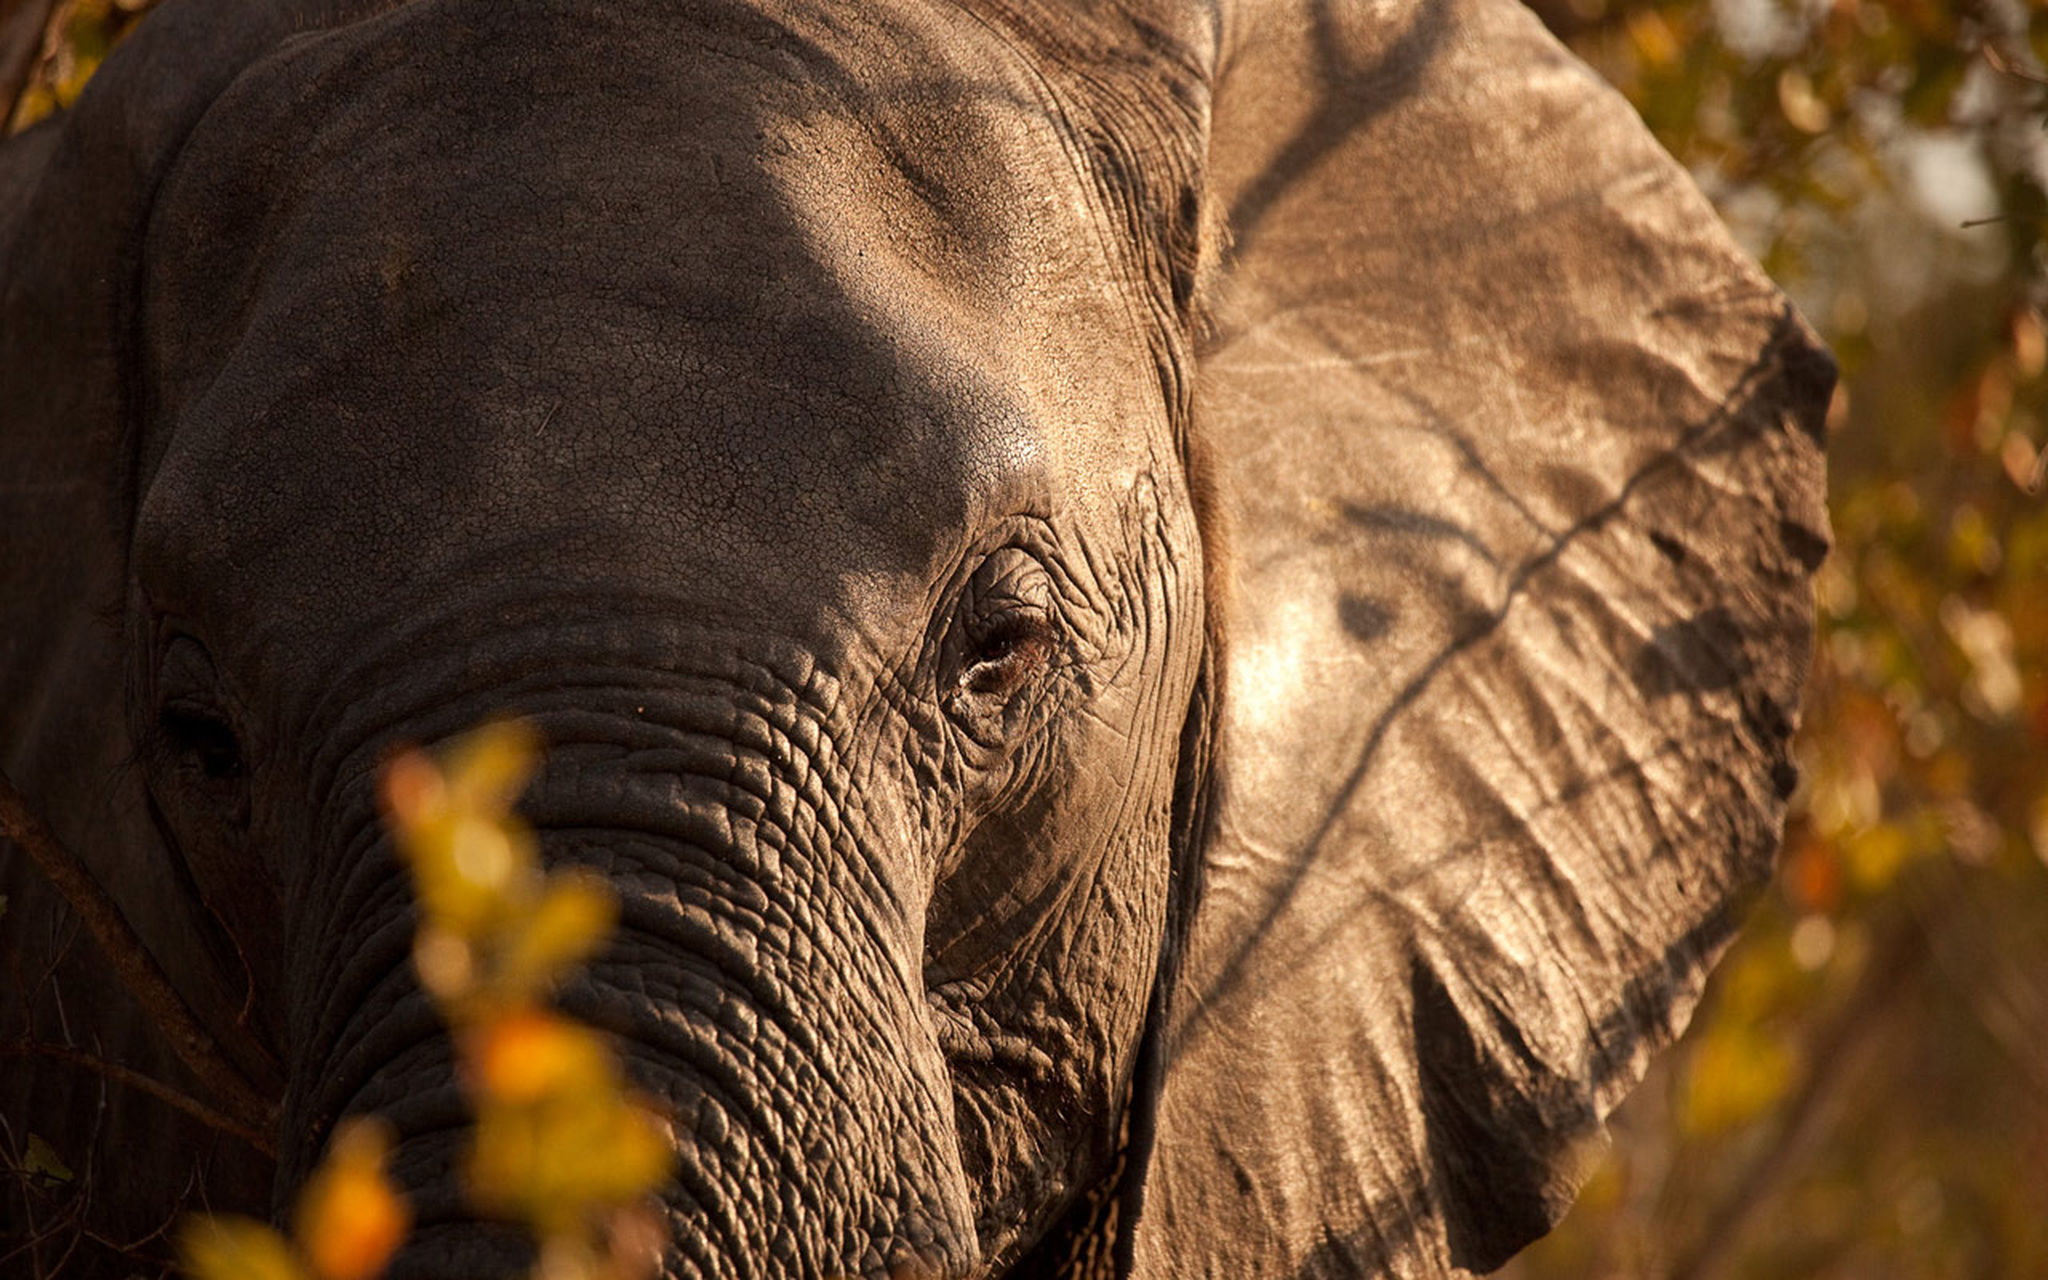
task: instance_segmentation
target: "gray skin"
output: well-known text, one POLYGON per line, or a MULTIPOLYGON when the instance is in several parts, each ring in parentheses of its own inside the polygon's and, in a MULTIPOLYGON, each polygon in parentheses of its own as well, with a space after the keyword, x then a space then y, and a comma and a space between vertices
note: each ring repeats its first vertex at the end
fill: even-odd
MULTIPOLYGON (((340 1115, 383 1112, 421 1223, 400 1275, 501 1274, 519 1246, 465 1210, 450 1177, 462 1114, 443 1038, 407 967, 411 908, 372 799, 379 760, 499 714, 531 718, 550 750, 524 805, 553 864, 593 867, 624 901, 619 936, 562 1005, 607 1031, 672 1120, 671 1275, 1456 1275, 1493 1268, 1563 1213, 1612 1107, 1681 1024, 1777 846, 1810 619, 1806 580, 1826 548, 1818 433, 1832 366, 1624 106, 1505 0, 1381 6, 969 3, 172 2, 112 59, 75 110, 0 152, 0 760, 102 881, 234 1062, 281 1103, 276 1164, 140 1094, 40 1058, 0 1083, 9 1134, 42 1134, 88 1175, 100 1234, 139 1235, 180 1201, 282 1213, 340 1115)), ((19 992, 1 1034, 87 1047, 199 1092, 12 851, 3 947, 19 992)), ((76 1272, 116 1267, 86 1244, 76 1272)))

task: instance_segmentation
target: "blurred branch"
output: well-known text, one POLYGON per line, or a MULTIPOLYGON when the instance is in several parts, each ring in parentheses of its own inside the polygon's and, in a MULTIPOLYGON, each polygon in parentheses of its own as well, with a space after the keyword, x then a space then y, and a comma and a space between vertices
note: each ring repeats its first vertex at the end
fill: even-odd
POLYGON ((0 1043, 0 1057, 41 1057, 85 1068, 115 1083, 139 1090, 221 1132, 242 1140, 268 1156, 275 1156, 275 1143, 267 1133, 244 1125, 182 1092, 148 1075, 88 1053, 58 1045, 23 1040, 0 1043))
POLYGON ((1842 1081, 1855 1075, 1866 1057, 1878 1046, 1886 1008, 1929 961, 1929 933, 1953 912, 1956 893, 1946 890, 1920 918, 1907 917, 1894 922, 1879 945, 1855 993, 1813 1040, 1808 1049, 1809 1069, 1796 1094, 1784 1106, 1776 1133, 1733 1181, 1736 1191, 1715 1211, 1691 1250, 1681 1255, 1668 1274, 1669 1280, 1715 1280, 1740 1261, 1740 1238, 1761 1209, 1771 1202, 1828 1134, 1831 1105, 1843 1099, 1842 1081))
MULTIPOLYGON (((84 863, 58 840, 4 774, 0 774, 0 834, 21 847, 91 932, 122 983, 188 1067, 227 1112, 233 1124, 257 1134, 271 1133, 275 1126, 274 1108, 228 1059, 182 999, 112 899, 84 863)), ((257 1144, 268 1151, 267 1138, 257 1144)))
MULTIPOLYGON (((2048 1025, 2048 993, 2016 971, 2013 957, 1996 936, 1981 929, 1945 929, 1938 932, 1929 925, 1931 972, 1945 984, 1959 1005, 1968 1010, 2019 1079, 2024 1080, 2038 1098, 2048 1103, 2048 1064, 2040 1058, 2038 1028, 2048 1025)), ((1972 877, 1957 886, 1968 903, 1956 913, 1980 921, 1995 919, 1983 879, 1972 877)))

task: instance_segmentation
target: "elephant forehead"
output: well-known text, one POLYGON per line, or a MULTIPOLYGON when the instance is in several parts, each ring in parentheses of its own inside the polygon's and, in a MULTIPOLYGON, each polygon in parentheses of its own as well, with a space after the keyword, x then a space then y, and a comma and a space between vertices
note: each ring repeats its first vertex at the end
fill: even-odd
POLYGON ((1091 483, 1139 469, 1147 454, 1134 415, 1164 427, 1155 374, 1051 115, 1018 72, 934 16, 899 21, 882 5, 843 21, 793 9, 766 19, 702 6, 685 21, 630 4, 597 12, 444 0, 288 47, 238 81, 197 130, 166 189, 149 244, 155 472, 154 531, 195 555, 235 554, 289 578, 341 555, 370 576, 471 566, 503 555, 573 557, 583 577, 661 572, 759 593, 761 580, 809 583, 819 574, 899 576, 916 589, 987 520, 1070 502, 1063 486, 1084 443, 1091 483))
POLYGON ((499 5, 493 0, 421 0, 387 16, 286 46, 240 78, 200 123, 167 185, 150 247, 153 312, 175 325, 180 340, 159 350, 169 406, 206 384, 255 321, 287 322, 362 349, 416 352, 448 337, 467 359, 587 367, 608 357, 636 367, 675 338, 695 350, 736 347, 746 367, 859 395, 873 362, 855 336, 953 335, 955 349, 1008 357, 997 373, 1027 394, 1072 391, 1081 381, 1050 386, 1055 354, 1101 375, 1142 348, 1124 281, 1059 114, 1029 70, 951 6, 842 5, 856 20, 777 7, 499 5))

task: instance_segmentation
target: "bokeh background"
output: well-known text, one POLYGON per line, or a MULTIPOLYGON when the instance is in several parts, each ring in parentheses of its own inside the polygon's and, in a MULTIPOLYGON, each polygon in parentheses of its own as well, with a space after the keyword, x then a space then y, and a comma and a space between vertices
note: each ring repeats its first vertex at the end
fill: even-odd
MULTIPOLYGON (((1801 741, 1802 779, 1780 872, 1718 974, 1688 1034, 1615 1117, 1613 1152, 1562 1227, 1507 1269, 1516 1280, 2048 1277, 2048 511, 2042 499, 2048 426, 2048 116, 2048 0, 1535 0, 1538 14, 1630 100, 1838 353, 1844 377, 1829 420, 1835 549, 1820 574, 1820 641, 1801 741)), ((14 126, 64 106, 150 0, 12 0, 0 25, 0 103, 19 98, 14 126)))

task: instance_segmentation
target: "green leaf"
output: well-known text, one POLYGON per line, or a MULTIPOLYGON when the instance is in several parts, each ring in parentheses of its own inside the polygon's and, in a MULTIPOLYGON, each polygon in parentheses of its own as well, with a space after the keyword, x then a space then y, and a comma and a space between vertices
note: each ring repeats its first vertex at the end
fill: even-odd
POLYGON ((70 1183, 75 1176, 50 1143, 39 1135, 30 1132, 23 1161, 23 1171, 39 1183, 47 1187, 70 1183))

